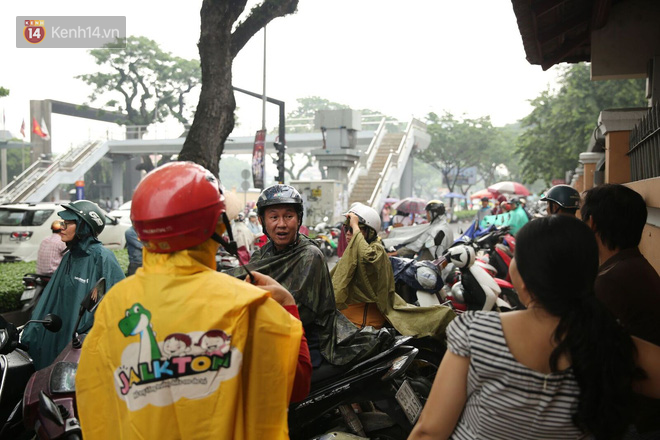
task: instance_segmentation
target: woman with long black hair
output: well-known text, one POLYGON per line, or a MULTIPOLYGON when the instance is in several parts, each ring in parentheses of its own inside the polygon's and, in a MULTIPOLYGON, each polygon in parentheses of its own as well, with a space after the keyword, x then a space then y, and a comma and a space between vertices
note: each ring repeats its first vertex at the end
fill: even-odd
POLYGON ((660 399, 660 347, 629 336, 594 296, 593 287, 598 268, 598 249, 592 231, 582 222, 572 217, 555 215, 530 222, 518 232, 515 257, 509 268, 513 283, 527 309, 500 315, 493 312, 470 312, 461 315, 452 322, 447 331, 448 350, 439 370, 430 396, 410 439, 511 439, 577 439, 591 435, 597 439, 621 438, 630 423, 633 413, 632 397, 634 392, 660 399))

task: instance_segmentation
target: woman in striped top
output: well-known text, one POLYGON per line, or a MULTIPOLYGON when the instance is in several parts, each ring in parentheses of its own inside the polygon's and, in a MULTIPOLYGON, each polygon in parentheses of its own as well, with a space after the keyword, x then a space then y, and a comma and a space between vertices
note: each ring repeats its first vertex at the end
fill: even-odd
POLYGON ((609 312, 594 298, 593 287, 598 267, 598 250, 593 234, 586 224, 572 217, 555 215, 530 222, 518 232, 515 258, 510 267, 512 281, 527 309, 502 315, 492 312, 468 312, 455 319, 447 330, 448 347, 426 405, 409 439, 577 439, 591 435, 598 439, 621 438, 632 417, 631 398, 633 391, 660 399, 660 348, 644 341, 627 336, 609 312))

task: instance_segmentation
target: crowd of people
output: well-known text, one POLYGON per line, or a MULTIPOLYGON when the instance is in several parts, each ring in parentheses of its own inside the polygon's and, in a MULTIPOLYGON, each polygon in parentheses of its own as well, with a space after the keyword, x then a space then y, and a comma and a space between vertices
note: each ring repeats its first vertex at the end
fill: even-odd
MULTIPOLYGON (((434 199, 425 205, 427 224, 395 229, 383 242, 383 228, 401 222, 387 205, 379 212, 361 203, 353 204, 344 215, 345 251, 331 272, 315 242, 300 232, 304 217, 302 197, 293 186, 278 184, 262 190, 254 211, 230 214, 218 181, 208 170, 188 162, 171 162, 149 173, 137 187, 132 201, 128 279, 113 256, 96 238, 104 226, 102 211, 93 202, 77 201, 63 206, 62 221, 52 224, 53 237, 60 237, 65 249, 50 239, 43 255, 62 258, 32 317, 37 319, 54 312, 63 317, 63 330, 53 335, 32 324, 22 334, 38 369, 49 365, 69 340, 72 331, 90 332, 85 340, 76 378, 77 401, 84 438, 216 437, 223 438, 287 438, 287 406, 308 396, 312 375, 337 372, 379 351, 392 340, 392 331, 418 337, 429 336, 448 347, 426 404, 410 438, 639 438, 655 438, 660 432, 660 277, 638 249, 647 214, 643 198, 623 185, 601 185, 581 195, 565 185, 547 191, 548 216, 528 221, 517 231, 515 257, 508 270, 525 309, 507 313, 469 312, 457 316, 445 306, 420 307, 406 303, 396 292, 387 248, 393 243, 399 256, 435 260, 455 241, 443 202, 434 199), (77 330, 72 328, 82 296, 102 276, 110 290, 95 313, 87 313, 77 330), (223 274, 216 271, 215 255, 220 245, 250 250, 249 263, 223 274), (268 240, 262 248, 254 248, 254 238, 264 233, 268 240)), ((477 222, 515 210, 526 212, 519 200, 503 200, 493 209, 486 198, 476 216, 477 222)))

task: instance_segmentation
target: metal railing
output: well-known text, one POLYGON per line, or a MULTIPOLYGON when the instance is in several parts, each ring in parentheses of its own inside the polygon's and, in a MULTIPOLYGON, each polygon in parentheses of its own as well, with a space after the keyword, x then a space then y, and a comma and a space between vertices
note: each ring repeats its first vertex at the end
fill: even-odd
POLYGON ((660 176, 660 106, 656 105, 651 108, 630 133, 630 145, 628 154, 630 161, 631 181, 643 180, 660 176))
POLYGON ((407 126, 397 150, 390 153, 388 157, 378 180, 366 205, 374 207, 379 204, 384 189, 388 189, 387 186, 391 187, 394 178, 400 179, 404 168, 414 144, 414 138, 412 134, 413 127, 420 127, 420 122, 414 118, 407 126), (396 172, 396 176, 392 175, 396 172))
POLYGON ((70 150, 63 155, 53 160, 40 160, 34 163, 18 176, 0 192, 0 201, 4 203, 10 202, 14 203, 24 201, 34 193, 51 178, 60 171, 71 171, 93 153, 103 143, 100 141, 95 141, 83 145, 83 146, 70 150))
POLYGON ((368 171, 372 164, 386 131, 385 126, 386 118, 382 118, 380 123, 367 149, 360 159, 349 171, 348 176, 347 193, 349 197, 359 178, 364 173, 360 172, 364 170, 368 171))

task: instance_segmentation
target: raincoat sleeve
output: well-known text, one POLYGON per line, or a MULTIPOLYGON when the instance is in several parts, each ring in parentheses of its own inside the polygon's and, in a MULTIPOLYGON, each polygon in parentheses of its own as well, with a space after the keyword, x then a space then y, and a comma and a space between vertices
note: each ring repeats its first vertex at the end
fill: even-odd
MULTIPOLYGON (((381 253, 367 243, 361 233, 353 236, 345 251, 340 261, 332 268, 331 275, 337 308, 341 310, 346 308, 351 298, 351 291, 350 286, 355 277, 365 277, 366 274, 360 273, 358 268, 362 267, 363 271, 370 269, 375 262, 381 257, 381 253)), ((362 284, 369 284, 367 280, 362 284)), ((375 301, 372 297, 371 301, 375 301)))
MULTIPOLYGON (((106 294, 116 284, 125 278, 125 275, 118 262, 113 252, 99 245, 100 254, 96 258, 96 268, 95 273, 97 274, 95 278, 94 283, 102 277, 105 278, 106 294)), ((90 312, 85 312, 78 328, 79 333, 85 333, 89 331, 94 322, 94 317, 90 312)))
POLYGON ((244 360, 245 374, 242 375, 246 401, 250 402, 250 407, 245 412, 246 439, 271 439, 280 438, 281 434, 278 430, 281 426, 280 414, 271 410, 271 399, 275 402, 283 400, 290 401, 294 384, 299 352, 299 346, 302 335, 302 324, 272 299, 268 299, 260 307, 252 307, 248 342, 244 360), (274 388, 267 386, 272 383, 284 381, 287 387, 274 388), (263 389, 271 389, 268 398, 264 398, 263 389), (285 393, 282 397, 276 393, 285 393))

